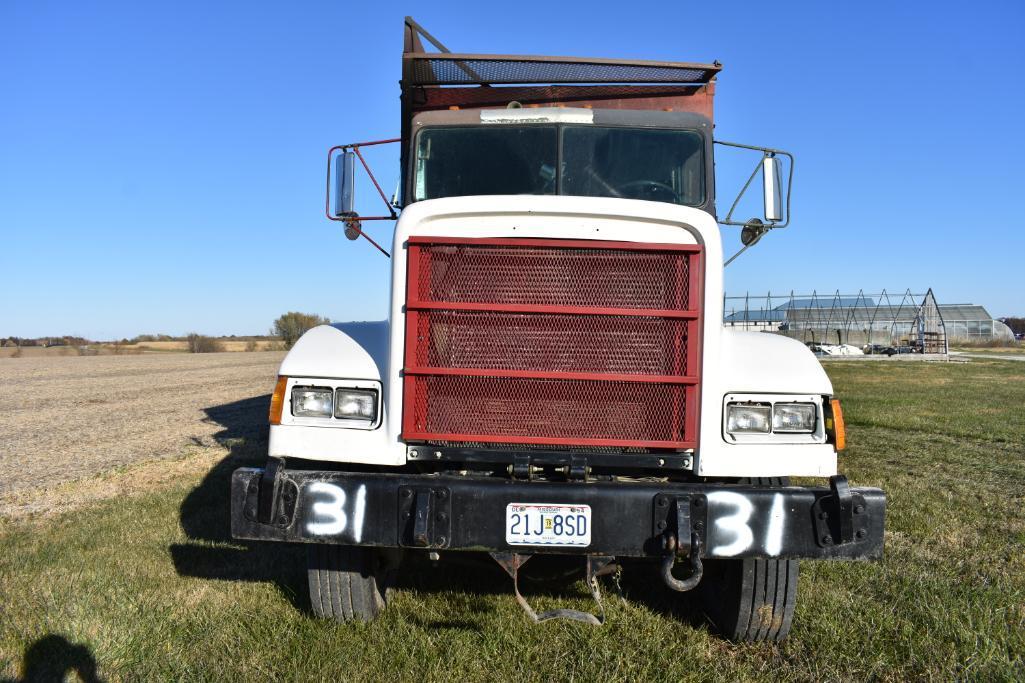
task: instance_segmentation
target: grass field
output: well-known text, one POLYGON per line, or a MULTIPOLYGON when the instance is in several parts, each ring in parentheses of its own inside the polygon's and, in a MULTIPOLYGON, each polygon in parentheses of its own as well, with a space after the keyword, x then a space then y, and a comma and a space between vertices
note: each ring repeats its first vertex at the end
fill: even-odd
MULTIPOLYGON (((974 361, 967 364, 886 363, 826 365, 845 407, 850 443, 840 465, 855 484, 881 486, 889 494, 886 558, 877 564, 802 562, 797 615, 790 639, 780 645, 734 645, 713 637, 699 621, 684 619, 666 594, 644 575, 627 582, 628 603, 617 601, 606 583, 608 621, 602 629, 565 621, 529 625, 511 595, 509 583, 492 563, 445 564, 411 563, 383 617, 375 623, 343 626, 313 620, 308 614, 302 548, 232 543, 227 537, 226 481, 234 466, 260 458, 265 444, 258 438, 232 440, 230 457, 208 471, 182 477, 166 488, 91 506, 62 516, 8 522, 0 535, 0 676, 31 678, 74 668, 106 679, 252 680, 256 679, 459 680, 707 680, 1020 679, 1025 666, 1025 363, 974 361)), ((535 608, 592 608, 581 581, 525 584, 535 608)))
POLYGON ((1003 353, 1021 353, 1025 352, 1025 341, 1015 340, 993 339, 984 341, 968 342, 961 340, 951 340, 950 345, 950 351, 979 351, 1003 353))

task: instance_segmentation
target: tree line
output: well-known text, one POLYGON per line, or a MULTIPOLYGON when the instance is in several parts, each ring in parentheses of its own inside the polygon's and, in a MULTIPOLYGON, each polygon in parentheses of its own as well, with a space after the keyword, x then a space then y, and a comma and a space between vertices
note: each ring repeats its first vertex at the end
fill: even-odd
POLYGON ((1015 335, 1020 335, 1025 334, 1025 317, 1007 317, 1003 318, 999 318, 998 320, 1008 326, 1015 335))
MULTIPOLYGON (((193 332, 185 335, 177 336, 162 334, 141 334, 131 338, 101 342, 74 335, 53 336, 33 338, 25 338, 14 336, 0 338, 0 347, 41 347, 64 346, 80 347, 97 344, 113 344, 117 346, 137 345, 152 342, 185 341, 189 351, 195 353, 217 352, 223 350, 223 340, 234 340, 249 341, 252 347, 246 350, 255 350, 257 337, 233 335, 219 338, 193 332)), ((315 314, 290 311, 280 316, 274 321, 269 333, 272 338, 279 339, 285 348, 291 348, 304 333, 317 326, 331 323, 329 318, 315 314)))

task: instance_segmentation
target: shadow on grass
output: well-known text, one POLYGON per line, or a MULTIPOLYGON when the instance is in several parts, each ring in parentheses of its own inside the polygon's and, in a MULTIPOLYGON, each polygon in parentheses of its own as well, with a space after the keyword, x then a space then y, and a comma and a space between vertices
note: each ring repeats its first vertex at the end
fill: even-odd
POLYGON ((102 679, 98 678, 96 661, 90 649, 84 645, 74 644, 61 635, 49 634, 31 643, 25 650, 20 669, 22 677, 18 679, 2 679, 0 683, 61 682, 66 680, 68 674, 74 672, 83 683, 99 683, 102 679))
MULTIPOLYGON (((487 553, 443 553, 440 562, 430 562, 424 552, 407 552, 394 587, 411 593, 444 596, 451 615, 447 618, 427 620, 418 614, 408 614, 407 619, 421 628, 466 631, 482 631, 482 624, 463 615, 482 615, 494 613, 496 606, 493 596, 505 596, 512 604, 514 599, 512 580, 487 553)), ((565 601, 591 601, 591 594, 584 584, 584 561, 583 557, 543 556, 534 556, 521 570, 519 585, 521 593, 537 609, 536 600, 544 599, 543 609, 568 606, 565 601)), ((598 605, 593 605, 595 613, 598 605)))
MULTIPOLYGON (((426 593, 459 592, 469 598, 476 595, 512 594, 512 580, 487 553, 456 552, 443 554, 439 562, 430 562, 424 552, 406 552, 395 587, 426 593)), ((584 561, 583 557, 547 556, 538 555, 532 558, 520 571, 520 590, 527 596, 589 596, 588 592, 581 582, 584 576, 584 561)))
MULTIPOLYGON (((653 612, 687 624, 694 627, 698 627, 706 623, 697 593, 693 591, 682 593, 674 591, 668 588, 660 575, 660 566, 655 561, 625 561, 622 582, 624 596, 630 601, 644 606, 653 612)), ((676 575, 683 575, 683 571, 676 569, 676 575)))
MULTIPOLYGON (((481 614, 494 612, 494 603, 485 597, 495 595, 513 597, 512 580, 486 553, 453 553, 436 563, 429 562, 424 555, 407 553, 395 588, 430 594, 448 594, 453 614, 481 614)), ((681 593, 670 590, 661 579, 657 562, 627 559, 622 561, 623 567, 619 591, 612 577, 600 578, 600 588, 606 605, 622 596, 629 602, 641 605, 656 614, 701 630, 710 629, 702 598, 695 592, 681 593)), ((536 610, 570 606, 565 601, 591 602, 591 595, 584 581, 584 557, 536 555, 522 568, 520 576, 520 591, 536 610)), ((415 614, 408 619, 421 627, 463 630, 480 630, 479 624, 463 619, 427 621, 415 614)), ((590 611, 598 613, 597 605, 591 603, 590 611)))
MULTIPOLYGON (((180 523, 190 541, 169 548, 178 575, 216 580, 270 582, 298 609, 310 613, 305 572, 306 549, 300 544, 234 541, 230 535, 230 478, 236 467, 261 466, 266 462, 267 440, 266 418, 270 398, 269 394, 206 408, 207 420, 224 428, 213 436, 230 450, 229 455, 214 466, 199 485, 188 494, 180 506, 180 523)), ((444 553, 440 562, 430 562, 424 552, 406 552, 395 586, 399 590, 430 594, 447 594, 455 614, 492 612, 493 604, 482 596, 513 594, 511 578, 485 553, 444 553)), ((520 588, 527 599, 577 599, 590 596, 583 582, 584 558, 537 555, 521 570, 520 588)), ((665 589, 652 564, 641 564, 625 572, 627 595, 658 612, 687 620, 692 611, 680 596, 665 589)), ((477 629, 471 620, 458 619, 425 623, 419 625, 432 628, 477 629)), ((604 592, 612 590, 606 580, 604 592)))
POLYGON ((234 541, 230 535, 230 481, 232 472, 238 467, 263 465, 266 460, 267 442, 267 416, 270 394, 205 408, 206 420, 222 427, 213 437, 229 449, 229 454, 210 470, 199 485, 186 496, 180 507, 180 523, 190 542, 169 546, 172 559, 178 575, 217 580, 265 582, 274 583, 282 594, 299 609, 308 610, 305 586, 305 551, 290 544, 234 541))

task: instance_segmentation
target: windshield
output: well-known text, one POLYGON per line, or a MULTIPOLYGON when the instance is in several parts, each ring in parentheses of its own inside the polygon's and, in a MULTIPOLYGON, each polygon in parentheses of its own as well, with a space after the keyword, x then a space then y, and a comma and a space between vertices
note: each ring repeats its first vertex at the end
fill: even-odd
POLYGON ((705 199, 702 137, 697 131, 589 126, 490 126, 427 128, 420 133, 417 140, 414 201, 453 196, 523 194, 617 197, 699 206, 705 199))

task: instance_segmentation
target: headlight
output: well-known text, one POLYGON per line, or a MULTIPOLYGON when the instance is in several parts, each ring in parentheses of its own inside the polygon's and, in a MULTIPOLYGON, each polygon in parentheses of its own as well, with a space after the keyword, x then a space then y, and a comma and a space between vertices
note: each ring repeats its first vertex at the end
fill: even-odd
POLYGON ((828 427, 828 422, 823 419, 822 396, 794 394, 783 395, 775 394, 731 393, 724 396, 722 429, 725 442, 739 444, 826 444, 826 433, 823 426, 828 427))
POLYGON ((766 433, 770 432, 771 414, 771 406, 766 404, 728 404, 727 409, 727 432, 735 434, 766 433))
POLYGON ((356 379, 281 376, 272 399, 270 421, 272 425, 334 428, 345 430, 375 430, 380 427, 385 410, 382 404, 382 389, 380 381, 356 379), (289 401, 290 410, 279 408, 289 401))
POLYGON ((339 388, 336 393, 334 415, 337 419, 356 420, 372 423, 376 422, 377 412, 377 391, 371 390, 339 388))
POLYGON ((780 433, 811 433, 815 431, 816 423, 816 405, 801 403, 777 403, 773 405, 772 420, 772 431, 780 433))
POLYGON ((323 387, 294 387, 292 391, 292 414, 297 417, 325 417, 330 418, 332 414, 332 401, 333 393, 332 389, 323 387))

